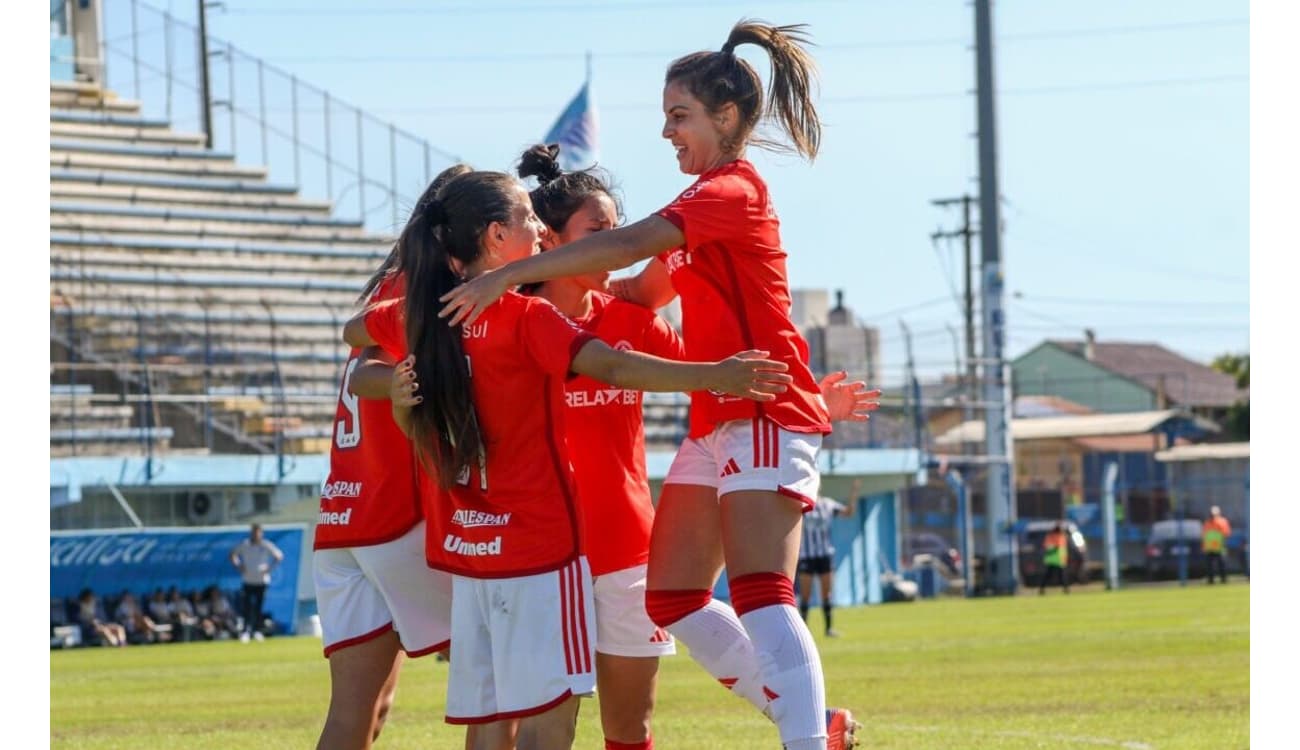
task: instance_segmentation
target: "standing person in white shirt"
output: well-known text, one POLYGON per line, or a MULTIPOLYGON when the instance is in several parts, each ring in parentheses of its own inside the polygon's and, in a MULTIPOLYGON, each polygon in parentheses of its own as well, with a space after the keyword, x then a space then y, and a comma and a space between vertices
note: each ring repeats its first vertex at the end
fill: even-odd
MULTIPOLYGON (((832 605, 831 594, 833 579, 833 569, 834 547, 831 540, 831 519, 837 515, 851 516, 853 512, 851 503, 847 506, 831 498, 822 496, 817 498, 814 508, 804 514, 801 543, 798 564, 799 606, 801 616, 806 622, 810 601, 813 575, 818 576, 822 605, 825 621, 825 634, 829 637, 837 637, 838 633, 832 627, 832 605)), ((855 492, 861 483, 855 482, 855 492)))
POLYGON ((283 559, 283 554, 273 543, 264 539, 261 525, 254 523, 250 529, 250 537, 239 544, 231 551, 229 559, 240 572, 243 584, 244 614, 244 629, 240 636, 241 642, 248 642, 251 634, 257 640, 263 640, 263 635, 255 625, 260 618, 266 589, 270 582, 271 572, 283 559))

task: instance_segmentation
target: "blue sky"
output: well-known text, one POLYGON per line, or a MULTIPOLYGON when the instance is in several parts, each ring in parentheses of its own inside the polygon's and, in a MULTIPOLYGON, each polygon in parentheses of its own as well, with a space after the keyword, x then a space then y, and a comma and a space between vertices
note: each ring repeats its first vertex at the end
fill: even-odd
MULTIPOLYGON (((227 9, 210 14, 209 31, 483 168, 508 169, 523 147, 541 137, 583 81, 585 51, 593 52, 593 84, 601 125, 601 162, 621 181, 628 218, 639 219, 672 199, 691 179, 677 172, 671 148, 659 137, 662 70, 678 54, 720 47, 732 23, 742 16, 809 25, 821 74, 819 109, 825 125, 822 153, 812 166, 793 157, 750 150, 777 200, 794 288, 841 288, 858 317, 882 329, 886 382, 902 376, 901 317, 914 332, 919 369, 930 376, 952 368, 952 341, 945 326, 962 324, 951 290, 961 288, 959 245, 931 245, 931 231, 956 228, 958 213, 933 207, 930 200, 976 190, 971 7, 961 0, 686 3, 673 0, 487 0, 482 3, 375 0, 366 11, 343 0, 227 0, 227 9)), ((1046 337, 1079 338, 1089 326, 1104 340, 1156 341, 1196 359, 1249 348, 1248 3, 1240 0, 1071 3, 1058 0, 1005 0, 995 5, 997 105, 1007 287, 1021 296, 1008 301, 1010 354, 1020 353, 1046 337)), ((767 62, 760 50, 740 49, 766 76, 767 62)), ((192 18, 192 2, 171 2, 178 18, 192 18)))

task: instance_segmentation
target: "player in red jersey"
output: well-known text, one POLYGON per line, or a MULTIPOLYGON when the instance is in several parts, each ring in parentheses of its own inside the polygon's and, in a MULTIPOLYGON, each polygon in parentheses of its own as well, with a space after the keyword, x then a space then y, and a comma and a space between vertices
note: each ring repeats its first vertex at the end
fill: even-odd
MULTIPOLYGON (((394 698, 403 652, 413 658, 446 648, 450 632, 451 576, 424 566, 424 529, 414 450, 392 418, 387 399, 393 360, 375 348, 353 349, 345 366, 339 396, 330 455, 330 473, 323 486, 314 542, 313 571, 325 654, 331 665, 331 700, 317 750, 368 748, 379 734, 394 698)), ((397 245, 362 290, 362 303, 401 298, 405 293, 405 281, 397 272, 397 245)), ((447 180, 470 169, 458 164, 438 175, 425 192, 430 199, 447 180)))
POLYGON ((735 26, 720 52, 699 52, 674 60, 665 76, 663 137, 673 144, 680 170, 699 179, 664 209, 634 224, 590 236, 559 249, 488 273, 444 295, 441 313, 452 324, 470 325, 510 286, 621 268, 650 257, 662 262, 681 301, 687 357, 704 360, 743 347, 761 348, 788 365, 795 384, 771 403, 751 403, 721 393, 692 395, 690 434, 671 467, 656 513, 649 560, 647 610, 655 621, 670 630, 717 679, 772 718, 787 750, 817 750, 854 745, 856 724, 846 710, 825 710, 824 682, 817 648, 797 609, 791 580, 796 569, 801 514, 814 502, 820 482, 815 457, 829 426, 827 410, 807 365, 808 347, 789 319, 790 295, 777 217, 765 184, 743 152, 764 115, 782 127, 798 152, 811 160, 819 150, 820 126, 810 94, 815 71, 800 27, 776 27, 744 21, 735 26), (765 107, 761 79, 749 64, 735 55, 736 46, 749 43, 763 47, 772 59, 772 93, 765 107), (711 588, 725 561, 734 612, 712 599, 711 588))
POLYGON ((542 228, 521 185, 505 174, 475 171, 449 181, 434 200, 418 207, 401 238, 402 268, 409 282, 405 304, 382 303, 349 322, 344 332, 350 345, 392 342, 403 334, 411 354, 394 378, 413 365, 418 381, 434 384, 417 397, 410 413, 394 412, 419 451, 432 466, 441 487, 427 521, 429 538, 441 540, 435 565, 453 573, 452 652, 448 691, 447 722, 482 725, 477 747, 559 748, 571 746, 578 697, 594 688, 592 594, 564 428, 564 380, 573 372, 626 388, 669 391, 710 390, 770 402, 792 382, 785 364, 761 358, 762 352, 746 351, 713 363, 684 363, 613 349, 572 323, 545 300, 509 293, 473 326, 451 329, 433 315, 438 297, 457 283, 538 251, 542 228))
MULTIPOLYGON (((566 382, 566 434, 583 516, 583 539, 593 578, 596 619, 596 671, 606 748, 644 750, 653 748, 651 723, 659 656, 675 653, 675 644, 667 632, 653 623, 645 611, 645 582, 653 509, 646 468, 640 392, 610 387, 582 375, 566 382)), ((594 170, 563 173, 556 161, 559 147, 538 145, 523 154, 519 169, 520 177, 536 176, 540 185, 529 194, 534 210, 549 230, 542 247, 548 250, 618 224, 620 210, 607 180, 594 170)), ((684 357, 684 348, 675 331, 648 309, 607 295, 607 273, 546 282, 532 291, 609 345, 675 359, 684 357)), ((863 421, 878 404, 879 391, 866 391, 863 383, 842 383, 846 373, 836 373, 825 380, 822 388, 836 419, 863 421)), ((412 396, 409 380, 393 398, 396 404, 412 396)))

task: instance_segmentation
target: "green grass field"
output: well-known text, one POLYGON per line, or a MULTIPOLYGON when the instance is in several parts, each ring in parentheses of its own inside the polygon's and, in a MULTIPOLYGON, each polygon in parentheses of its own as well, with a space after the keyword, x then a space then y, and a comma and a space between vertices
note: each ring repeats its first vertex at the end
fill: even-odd
MULTIPOLYGON (((1249 585, 1207 586, 1198 581, 1188 586, 1131 589, 1112 594, 1096 589, 1003 599, 941 600, 836 611, 840 639, 820 640, 829 703, 853 708, 863 723, 865 748, 981 748, 1012 750, 1024 748, 1233 749, 1249 747, 1249 585)), ((328 670, 316 638, 274 638, 262 643, 225 642, 51 652, 51 741, 54 748, 227 750, 313 747, 328 702, 328 670)), ((728 695, 684 654, 663 662, 655 727, 656 746, 663 749, 779 748, 776 731, 745 703, 728 695)), ((458 748, 461 734, 441 721, 447 666, 427 658, 406 664, 395 707, 378 748, 458 748)), ((603 747, 594 701, 584 706, 576 748, 596 750, 603 747)), ((821 632, 821 612, 809 614, 814 634, 821 632)))

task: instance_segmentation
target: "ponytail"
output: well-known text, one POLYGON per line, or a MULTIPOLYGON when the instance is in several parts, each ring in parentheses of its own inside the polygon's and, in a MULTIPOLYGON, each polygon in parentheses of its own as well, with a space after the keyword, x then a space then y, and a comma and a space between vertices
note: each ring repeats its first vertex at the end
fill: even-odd
POLYGON ((516 183, 506 174, 490 172, 467 172, 448 180, 435 197, 417 207, 399 239, 398 263, 407 280, 405 307, 407 349, 414 357, 414 370, 423 400, 410 409, 411 438, 422 462, 432 468, 440 486, 449 488, 470 466, 477 466, 486 449, 474 408, 469 365, 462 346, 462 328, 449 326, 436 315, 441 306, 440 297, 462 282, 452 265, 452 259, 467 267, 482 255, 481 236, 492 222, 508 222, 515 201, 512 192, 516 183))
POLYGON ((729 103, 736 105, 740 120, 737 139, 773 150, 794 150, 809 160, 814 160, 820 148, 821 126, 812 96, 817 77, 816 63, 803 46, 810 43, 804 25, 774 26, 742 18, 732 29, 721 50, 717 52, 702 51, 679 58, 670 65, 664 83, 679 82, 713 114, 729 103), (766 50, 771 62, 771 90, 764 107, 761 78, 748 62, 736 56, 734 50, 739 44, 754 44, 766 50), (753 136, 761 119, 775 122, 790 140, 790 144, 753 136))
MULTIPOLYGON (((400 261, 400 241, 394 243, 389 253, 378 268, 367 281, 358 297, 358 304, 365 304, 379 286, 388 278, 401 272, 400 261)), ((439 190, 452 178, 473 171, 469 165, 458 163, 440 172, 428 186, 417 201, 412 217, 434 198, 439 190)))

